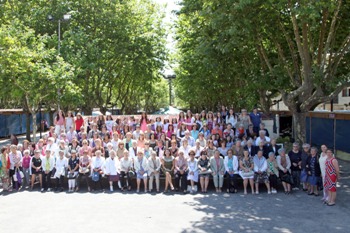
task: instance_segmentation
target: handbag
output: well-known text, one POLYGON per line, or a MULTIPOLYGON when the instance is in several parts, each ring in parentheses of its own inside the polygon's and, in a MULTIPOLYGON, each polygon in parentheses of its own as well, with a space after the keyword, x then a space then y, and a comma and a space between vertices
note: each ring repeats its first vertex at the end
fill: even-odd
POLYGON ((252 171, 246 172, 242 171, 241 173, 244 178, 250 177, 254 176, 254 172, 252 171))
POLYGON ((95 182, 98 182, 100 179, 100 173, 98 171, 96 172, 97 171, 93 172, 92 176, 92 180, 95 182))
POLYGON ((22 184, 22 180, 24 176, 23 172, 21 171, 17 168, 15 173, 14 178, 16 178, 16 181, 19 183, 17 184, 22 184))
POLYGON ((70 179, 75 179, 76 178, 76 174, 74 173, 68 173, 67 178, 70 179))
POLYGON ((79 171, 80 173, 85 174, 89 172, 89 169, 86 167, 80 167, 79 171))
POLYGON ((212 173, 211 169, 207 169, 206 171, 201 171, 200 170, 199 175, 211 174, 212 173))
POLYGON ((289 173, 288 171, 287 173, 283 174, 281 178, 281 181, 288 183, 292 185, 294 184, 293 178, 292 177, 289 173))

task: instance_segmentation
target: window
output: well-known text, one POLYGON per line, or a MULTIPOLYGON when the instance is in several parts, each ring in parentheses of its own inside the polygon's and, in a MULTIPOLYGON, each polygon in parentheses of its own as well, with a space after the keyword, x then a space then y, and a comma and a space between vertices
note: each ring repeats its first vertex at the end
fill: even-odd
POLYGON ((343 89, 342 93, 342 97, 350 97, 350 88, 347 88, 343 89))

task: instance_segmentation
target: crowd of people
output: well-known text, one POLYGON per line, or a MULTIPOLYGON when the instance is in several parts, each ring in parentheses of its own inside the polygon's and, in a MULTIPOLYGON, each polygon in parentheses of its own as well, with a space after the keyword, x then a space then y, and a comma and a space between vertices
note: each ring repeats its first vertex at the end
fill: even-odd
POLYGON ((124 191, 132 189, 132 179, 136 178, 136 192, 140 192, 142 186, 144 192, 160 192, 160 176, 165 178, 164 192, 175 191, 183 193, 207 192, 210 178, 212 178, 217 193, 223 192, 238 193, 238 181, 243 180, 243 191, 246 196, 249 190, 254 195, 259 194, 260 185, 265 185, 268 194, 276 194, 281 182, 286 196, 301 189, 309 195, 319 196, 319 191, 323 190, 323 202, 329 206, 334 206, 336 197, 336 183, 339 178, 339 166, 331 150, 327 149, 326 145, 322 145, 320 154, 316 147, 305 144, 294 143, 291 152, 276 144, 276 139, 269 137, 269 133, 261 119, 262 116, 255 107, 250 114, 243 108, 239 114, 223 106, 217 113, 204 111, 194 114, 189 111, 180 113, 178 117, 149 119, 144 111, 139 118, 134 116, 117 118, 110 115, 84 118, 78 112, 75 117, 70 111, 66 116, 60 109, 47 136, 34 143, 24 140, 22 144, 10 144, 1 148, 0 165, 0 176, 4 190, 9 192, 23 188, 36 189, 35 183, 39 183, 41 192, 52 191, 63 191, 68 182, 68 192, 77 192, 82 184, 87 186, 88 191, 100 190, 104 189, 102 179, 108 178, 109 191, 113 192, 115 188, 124 191))

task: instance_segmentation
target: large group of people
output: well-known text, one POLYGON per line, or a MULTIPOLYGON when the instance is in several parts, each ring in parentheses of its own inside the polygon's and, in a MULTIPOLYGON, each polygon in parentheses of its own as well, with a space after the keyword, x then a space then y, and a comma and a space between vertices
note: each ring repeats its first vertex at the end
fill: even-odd
POLYGON ((327 149, 326 145, 322 145, 320 154, 315 146, 294 144, 292 150, 288 151, 276 144, 276 139, 272 138, 261 119, 262 115, 254 108, 250 114, 243 108, 239 114, 223 106, 217 113, 204 111, 194 114, 190 111, 182 112, 178 116, 150 119, 144 111, 139 118, 134 116, 126 117, 101 116, 83 118, 79 112, 75 116, 69 111, 66 117, 63 111, 59 110, 47 135, 34 144, 24 140, 22 144, 13 144, 1 148, 0 165, 0 176, 4 191, 18 190, 25 187, 34 190, 39 182, 41 192, 52 191, 63 191, 68 182, 68 192, 77 192, 82 184, 90 191, 104 189, 102 179, 108 179, 109 191, 113 192, 115 188, 124 191, 133 189, 132 180, 136 178, 136 192, 140 192, 141 188, 145 192, 161 192, 160 177, 165 178, 164 192, 176 191, 183 193, 207 192, 210 178, 212 178, 216 193, 224 192, 233 193, 238 192, 238 181, 243 180, 244 195, 248 195, 248 188, 253 195, 259 194, 261 185, 266 186, 267 194, 276 194, 281 182, 285 194, 289 195, 292 191, 304 190, 309 195, 319 196, 319 190, 323 190, 323 200, 326 205, 334 206, 336 197, 336 183, 339 178, 339 166, 331 150, 327 149))

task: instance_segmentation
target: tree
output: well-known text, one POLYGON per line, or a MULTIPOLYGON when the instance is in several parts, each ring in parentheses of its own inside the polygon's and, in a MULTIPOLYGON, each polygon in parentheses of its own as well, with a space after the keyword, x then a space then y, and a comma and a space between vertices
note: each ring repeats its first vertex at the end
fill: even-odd
MULTIPOLYGON (((68 63, 64 62, 62 58, 58 56, 56 49, 47 49, 47 44, 49 36, 36 36, 33 30, 22 25, 18 20, 14 20, 12 24, 3 24, 0 28, 0 65, 1 69, 0 78, 0 82, 3 87, 2 95, 23 102, 24 110, 32 115, 33 121, 33 127, 34 143, 36 138, 37 121, 36 116, 43 101, 47 101, 56 96, 58 87, 71 83, 72 69, 68 63)), ((30 128, 27 124, 27 137, 30 141, 30 128)))
MULTIPOLYGON (((140 105, 146 101, 136 101, 133 96, 130 101, 130 95, 136 95, 138 100, 146 97, 148 91, 155 87, 161 78, 159 72, 163 67, 163 63, 167 55, 165 44, 166 32, 162 24, 162 20, 164 16, 162 8, 150 0, 143 0, 115 1, 111 0, 63 1, 34 0, 32 1, 12 1, 0 2, 0 23, 10 23, 13 18, 17 18, 26 26, 34 30, 35 35, 50 35, 47 42, 48 48, 56 48, 58 40, 57 33, 57 20, 62 18, 64 14, 69 13, 73 16, 70 21, 61 23, 61 45, 60 56, 74 68, 74 77, 71 84, 61 86, 60 104, 63 109, 75 109, 79 107, 87 114, 91 113, 93 107, 100 107, 104 112, 108 103, 114 103, 129 112, 147 105, 140 105), (46 20, 48 15, 52 15, 55 20, 54 22, 46 20)), ((54 98, 50 99, 46 104, 55 108, 58 101, 56 93, 54 98)))
MULTIPOLYGON (((280 94, 284 102, 292 112, 295 138, 300 141, 305 141, 305 117, 307 112, 314 109, 318 104, 332 100, 342 89, 350 84, 349 62, 350 36, 349 29, 350 17, 348 13, 350 8, 350 2, 339 0, 328 1, 324 0, 313 2, 308 1, 278 0, 259 1, 241 0, 211 1, 207 0, 197 1, 185 0, 183 9, 180 13, 180 28, 184 25, 188 27, 181 35, 180 50, 182 59, 190 63, 192 58, 200 58, 196 61, 200 64, 198 73, 184 66, 188 76, 193 74, 199 76, 205 74, 210 76, 230 67, 226 76, 235 77, 235 86, 244 92, 257 97, 260 101, 260 106, 269 106, 271 102, 271 97, 280 94), (226 60, 230 61, 222 69, 219 65, 211 69, 210 64, 219 64, 226 60), (205 55, 204 51, 221 51, 220 57, 212 56, 212 52, 205 55), (203 69, 203 61, 210 59, 214 60, 203 69), (184 14, 186 20, 182 20, 181 14, 184 14), (212 43, 202 43, 207 41, 212 43)), ((214 86, 218 85, 218 81, 212 77, 207 82, 214 86)))

